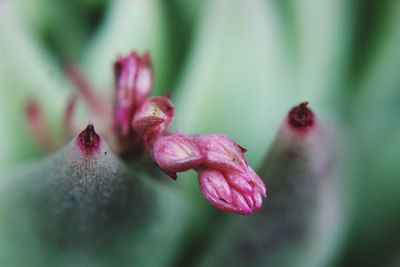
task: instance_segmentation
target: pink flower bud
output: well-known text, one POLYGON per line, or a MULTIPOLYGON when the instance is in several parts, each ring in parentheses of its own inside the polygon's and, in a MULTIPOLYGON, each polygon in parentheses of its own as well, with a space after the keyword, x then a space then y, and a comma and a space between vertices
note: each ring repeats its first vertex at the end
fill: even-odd
POLYGON ((148 98, 137 111, 133 119, 132 124, 134 129, 139 135, 143 137, 151 144, 157 136, 167 129, 171 123, 173 118, 174 112, 174 107, 171 101, 167 97, 163 96, 148 98))
POLYGON ((248 172, 244 173, 235 171, 222 172, 218 170, 203 168, 199 168, 198 173, 199 182, 203 196, 214 206, 222 211, 231 212, 235 212, 243 214, 248 214, 261 208, 262 204, 262 197, 266 197, 266 190, 264 184, 261 179, 257 176, 253 170, 249 167, 248 172))
POLYGON ((255 210, 261 208, 262 202, 262 197, 266 197, 266 188, 262 180, 254 171, 251 167, 248 167, 248 172, 244 173, 233 171, 226 172, 225 176, 229 184, 239 192, 241 192, 243 196, 246 200, 250 207, 251 207, 255 210))
POLYGON ((117 126, 122 135, 127 135, 129 132, 135 109, 143 103, 151 91, 152 85, 152 70, 149 55, 146 53, 140 56, 133 52, 126 56, 119 57, 114 65, 114 69, 116 88, 116 94, 114 115, 117 126))
POLYGON ((208 135, 202 135, 194 136, 193 139, 202 152, 206 157, 206 161, 202 164, 210 168, 214 168, 219 169, 224 171, 233 170, 243 172, 247 172, 248 165, 244 157, 244 153, 245 149, 241 147, 237 144, 231 139, 225 135, 221 134, 212 134, 208 135))
POLYGON ((173 134, 168 136, 159 137, 154 144, 154 158, 158 166, 164 171, 168 173, 172 173, 184 171, 195 168, 204 160, 204 156, 201 153, 199 149, 193 141, 186 136, 182 134, 173 134))
MULTIPOLYGON (((204 168, 200 168, 198 171, 198 179, 201 190, 203 195, 212 205, 221 210, 229 212, 236 211, 242 207, 237 207, 232 203, 233 199, 231 189, 224 176, 222 172, 217 170, 204 168)), ((248 209, 246 205, 241 209, 248 209)))

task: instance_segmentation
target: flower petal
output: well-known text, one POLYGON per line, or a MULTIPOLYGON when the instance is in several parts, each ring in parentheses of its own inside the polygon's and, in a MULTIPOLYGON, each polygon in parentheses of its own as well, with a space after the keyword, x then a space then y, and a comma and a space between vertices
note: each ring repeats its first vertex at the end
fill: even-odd
POLYGON ((205 166, 218 169, 225 171, 230 170, 234 170, 244 172, 246 171, 248 166, 246 161, 244 157, 244 154, 240 146, 231 139, 225 135, 221 134, 210 134, 208 135, 202 135, 194 136, 193 139, 200 149, 206 156, 206 160, 204 163, 205 166))
POLYGON ((188 137, 182 134, 174 134, 167 136, 159 137, 154 144, 154 151, 153 149, 154 158, 158 166, 165 171, 170 172, 177 172, 184 171, 195 168, 204 160, 204 157, 195 143, 191 141, 188 137))
POLYGON ((154 135, 159 135, 168 128, 172 121, 174 113, 174 107, 171 101, 167 97, 163 96, 148 98, 136 112, 132 122, 132 125, 135 131, 140 135, 144 137, 149 134, 154 135))
POLYGON ((115 123, 123 135, 127 135, 130 129, 135 109, 143 103, 149 94, 152 88, 152 72, 150 60, 148 54, 144 54, 140 56, 133 52, 128 55, 119 57, 114 65, 114 71, 116 87, 116 94, 114 112, 115 123))

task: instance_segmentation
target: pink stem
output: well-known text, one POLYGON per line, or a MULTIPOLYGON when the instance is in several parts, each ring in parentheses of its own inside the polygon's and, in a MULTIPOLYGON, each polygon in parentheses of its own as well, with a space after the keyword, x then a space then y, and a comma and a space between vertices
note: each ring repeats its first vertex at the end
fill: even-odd
POLYGON ((38 102, 34 99, 30 99, 27 103, 25 110, 26 120, 27 118, 28 126, 32 133, 39 143, 44 152, 50 152, 56 150, 56 145, 53 139, 50 134, 48 125, 45 120, 41 109, 38 102))
POLYGON ((66 75, 82 95, 90 110, 94 114, 100 114, 104 113, 103 105, 101 100, 97 97, 92 87, 82 72, 77 65, 73 64, 67 64, 65 68, 66 75))
POLYGON ((67 138, 70 138, 74 133, 72 125, 72 117, 77 99, 79 97, 76 95, 72 95, 69 99, 66 106, 64 114, 64 128, 66 133, 65 133, 67 138))

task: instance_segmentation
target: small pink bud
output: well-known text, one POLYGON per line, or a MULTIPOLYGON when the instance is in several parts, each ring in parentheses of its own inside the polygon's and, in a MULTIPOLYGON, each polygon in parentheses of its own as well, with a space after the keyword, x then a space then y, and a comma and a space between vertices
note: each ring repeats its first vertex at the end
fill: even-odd
POLYGON ((231 212, 235 212, 243 214, 248 214, 261 208, 262 204, 262 198, 266 196, 266 191, 265 186, 261 179, 260 179, 249 166, 249 171, 245 173, 234 171, 223 172, 216 170, 204 168, 200 168, 198 171, 199 182, 203 196, 214 206, 222 211, 231 212))
POLYGON ((214 206, 219 209, 223 211, 232 212, 236 212, 241 207, 236 207, 232 202, 233 200, 231 190, 222 172, 217 170, 203 168, 198 169, 198 179, 201 190, 204 197, 214 206))
POLYGON ((150 93, 152 86, 152 70, 149 55, 146 53, 140 56, 133 52, 126 56, 119 57, 114 65, 114 69, 116 88, 116 94, 114 115, 116 122, 116 124, 123 135, 127 135, 129 132, 135 109, 143 103, 150 93))
POLYGON ((150 138, 154 138, 160 134, 168 128, 172 121, 174 113, 174 107, 171 101, 167 97, 163 96, 148 98, 137 111, 133 119, 132 124, 134 129, 138 134, 146 139, 150 138))
POLYGON ((266 188, 263 182, 259 176, 248 166, 248 172, 245 173, 233 171, 229 171, 225 173, 225 177, 232 188, 242 195, 245 200, 252 211, 257 210, 262 207, 262 198, 266 196, 266 188))
POLYGON ((221 134, 212 134, 208 135, 202 135, 194 136, 193 139, 202 152, 206 157, 206 159, 203 165, 212 168, 220 169, 224 171, 233 170, 242 172, 246 172, 248 167, 247 163, 244 157, 244 153, 245 149, 241 147, 237 144, 231 139, 225 135, 221 134))
POLYGON ((154 158, 157 164, 163 171, 171 173, 179 172, 184 171, 195 168, 203 161, 204 157, 201 153, 199 149, 193 141, 186 136, 182 134, 173 134, 168 136, 159 137, 154 144, 154 158))

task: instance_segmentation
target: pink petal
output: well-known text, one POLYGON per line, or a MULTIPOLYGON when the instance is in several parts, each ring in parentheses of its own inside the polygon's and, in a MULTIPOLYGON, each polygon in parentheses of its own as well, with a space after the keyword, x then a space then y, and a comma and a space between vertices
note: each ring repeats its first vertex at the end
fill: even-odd
POLYGON ((139 135, 143 136, 153 131, 163 123, 165 122, 165 119, 155 116, 148 116, 135 120, 133 127, 135 130, 139 135))
POLYGON ((202 168, 198 170, 199 182, 203 196, 214 206, 219 209, 225 211, 236 211, 236 209, 232 202, 232 196, 230 188, 224 177, 222 172, 215 170, 202 168))
POLYGON ((242 198, 246 201, 248 208, 252 211, 259 210, 262 206, 262 198, 266 196, 266 189, 264 184, 260 177, 248 166, 248 171, 245 173, 235 171, 231 171, 225 172, 225 176, 233 191, 234 191, 241 196, 236 195, 237 199, 235 203, 237 206, 241 207, 242 212, 240 213, 248 212, 246 206, 242 202, 242 198))
POLYGON ((132 123, 132 125, 136 132, 143 136, 152 133, 160 134, 168 128, 172 121, 174 113, 174 107, 171 101, 167 97, 163 96, 148 98, 142 105, 135 113, 132 123))
POLYGON ((255 189, 255 191, 253 195, 254 202, 255 202, 254 206, 254 210, 255 208, 256 210, 261 208, 262 206, 262 200, 263 202, 262 198, 263 196, 261 192, 260 193, 258 189, 255 189))
POLYGON ((232 191, 233 201, 237 210, 235 211, 243 214, 248 214, 252 212, 253 210, 246 201, 245 199, 237 190, 233 189, 232 191))
POLYGON ((254 206, 254 200, 252 195, 250 194, 246 194, 242 196, 245 198, 245 199, 249 207, 253 208, 254 206))
POLYGON ((148 53, 145 53, 141 56, 140 61, 140 65, 139 72, 137 77, 136 86, 136 103, 138 106, 140 105, 145 101, 149 94, 151 90, 153 82, 153 74, 150 57, 148 53))
POLYGON ((229 184, 234 187, 240 191, 248 193, 251 193, 253 190, 253 186, 246 180, 250 180, 248 176, 248 175, 245 174, 240 172, 234 171, 227 171, 229 172, 225 172, 225 175, 229 184))
POLYGON ((247 163, 244 157, 244 154, 240 146, 238 145, 231 139, 225 135, 219 134, 211 134, 209 135, 202 135, 194 136, 193 139, 207 159, 204 163, 205 166, 218 169, 225 171, 230 170, 234 170, 244 172, 247 170, 247 163))
POLYGON ((189 138, 182 134, 172 134, 172 135, 160 137, 157 140, 154 144, 154 151, 153 149, 154 158, 158 166, 165 171, 170 172, 179 172, 184 171, 195 168, 203 161, 204 157, 201 153, 196 144, 192 142, 189 138))
POLYGON ((263 197, 266 197, 267 193, 266 191, 266 187, 264 183, 261 178, 257 175, 251 167, 249 167, 248 170, 248 176, 254 185, 258 190, 263 197))

